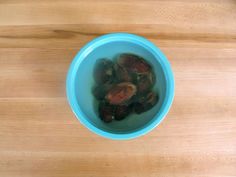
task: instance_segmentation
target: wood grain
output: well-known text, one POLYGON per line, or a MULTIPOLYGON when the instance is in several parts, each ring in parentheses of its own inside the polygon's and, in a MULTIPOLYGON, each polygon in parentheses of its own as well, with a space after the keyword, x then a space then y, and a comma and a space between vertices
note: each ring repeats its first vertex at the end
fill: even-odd
POLYGON ((236 20, 236 2, 232 0, 198 0, 150 0, 146 1, 138 0, 119 1, 115 0, 73 0, 69 1, 61 0, 56 1, 44 0, 39 1, 21 0, 6 0, 0 2, 0 177, 7 177, 144 177, 236 177, 236 20), (90 132, 77 121, 67 102, 65 92, 65 80, 67 71, 71 61, 80 48, 94 37, 111 32, 128 32, 141 35, 152 41, 164 52, 171 63, 175 76, 176 86, 174 103, 164 122, 149 134, 134 140, 124 141, 115 141, 104 139, 90 132))

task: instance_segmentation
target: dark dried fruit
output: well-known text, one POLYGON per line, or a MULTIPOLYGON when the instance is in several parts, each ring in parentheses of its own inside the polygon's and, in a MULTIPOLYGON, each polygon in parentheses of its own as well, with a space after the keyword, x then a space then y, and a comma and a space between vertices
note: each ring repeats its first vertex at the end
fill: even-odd
POLYGON ((158 95, 153 92, 149 92, 148 94, 141 97, 140 98, 138 102, 136 103, 134 103, 134 112, 138 114, 140 114, 149 110, 157 103, 159 98, 158 95))
POLYGON ((104 84, 102 85, 96 86, 93 90, 93 94, 97 100, 103 100, 105 97, 107 93, 112 87, 114 85, 110 84, 104 84))
POLYGON ((137 90, 135 85, 129 82, 124 82, 119 84, 118 84, 111 88, 109 91, 106 96, 107 101, 111 104, 115 105, 119 105, 127 103, 136 93, 136 89, 137 90))
POLYGON ((154 84, 155 80, 154 76, 152 72, 145 74, 141 74, 136 77, 135 82, 137 87, 138 93, 142 94, 151 90, 154 84))
POLYGON ((118 62, 117 60, 118 65, 119 65, 125 68, 130 72, 141 73, 146 73, 150 71, 151 70, 151 66, 141 57, 133 54, 125 53, 123 54, 121 54, 118 58, 118 62))
POLYGON ((114 119, 119 121, 125 119, 128 115, 134 111, 135 113, 140 114, 147 111, 153 107, 158 101, 158 95, 151 91, 153 86, 155 83, 155 76, 152 69, 151 65, 145 60, 141 57, 133 54, 125 53, 119 56, 116 63, 113 64, 112 60, 104 59, 98 60, 96 64, 94 72, 94 76, 96 83, 96 87, 92 90, 95 97, 99 102, 98 110, 100 119, 107 123, 112 122, 114 119))
POLYGON ((132 80, 131 76, 126 69, 126 68, 123 67, 117 64, 116 63, 114 67, 115 69, 115 75, 118 81, 123 82, 130 82, 132 80))
POLYGON ((114 74, 113 63, 111 60, 105 59, 101 59, 97 61, 95 66, 94 75, 95 80, 98 84, 102 84, 109 83, 113 82, 114 78, 114 74))
POLYGON ((130 106, 124 105, 118 105, 116 106, 115 107, 115 120, 122 120, 128 116, 130 114, 131 110, 130 106))
POLYGON ((99 107, 98 112, 99 110, 99 116, 101 119, 102 120, 107 123, 111 122, 114 118, 114 106, 111 105, 106 102, 103 101, 99 103, 99 107))
POLYGON ((141 103, 137 102, 138 103, 134 103, 133 108, 134 106, 134 112, 138 114, 140 114, 146 111, 146 107, 141 103))

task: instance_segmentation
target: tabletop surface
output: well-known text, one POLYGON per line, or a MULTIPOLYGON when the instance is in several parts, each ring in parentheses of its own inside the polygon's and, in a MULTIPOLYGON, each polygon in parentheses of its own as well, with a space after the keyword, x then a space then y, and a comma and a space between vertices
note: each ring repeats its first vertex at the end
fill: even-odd
POLYGON ((0 2, 0 177, 7 177, 236 177, 236 0, 130 0, 123 1, 115 0, 60 0, 56 1, 44 0, 5 0, 0 2), (175 98, 170 111, 165 120, 155 129, 150 133, 140 138, 127 141, 115 141, 102 138, 90 132, 77 121, 67 102, 65 92, 65 80, 67 71, 71 61, 80 48, 89 41, 97 36, 112 32, 128 32, 144 36, 158 46, 166 55, 172 66, 176 83, 175 98))

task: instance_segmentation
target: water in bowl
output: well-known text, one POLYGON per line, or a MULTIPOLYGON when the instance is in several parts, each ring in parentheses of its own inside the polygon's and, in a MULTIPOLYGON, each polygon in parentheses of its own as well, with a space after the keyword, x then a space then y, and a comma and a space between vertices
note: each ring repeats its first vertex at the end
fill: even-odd
POLYGON ((76 86, 75 84, 77 103, 85 116, 89 118, 90 123, 99 128, 107 132, 115 133, 119 134, 133 132, 134 130, 141 129, 147 124, 152 121, 153 117, 158 114, 164 100, 166 92, 166 82, 164 74, 160 64, 161 61, 157 58, 147 49, 135 43, 127 42, 122 41, 122 42, 117 41, 113 42, 107 43, 98 47, 94 50, 88 53, 85 58, 80 65, 78 71, 79 71, 76 75, 76 86), (93 76, 93 70, 97 60, 101 58, 114 58, 121 53, 133 53, 142 57, 146 59, 150 63, 153 68, 154 73, 156 77, 156 82, 153 88, 159 95, 159 102, 150 110, 142 114, 132 114, 127 118, 121 121, 115 121, 111 123, 107 124, 105 123, 99 118, 97 110, 98 103, 92 94, 91 89, 95 84, 93 76))

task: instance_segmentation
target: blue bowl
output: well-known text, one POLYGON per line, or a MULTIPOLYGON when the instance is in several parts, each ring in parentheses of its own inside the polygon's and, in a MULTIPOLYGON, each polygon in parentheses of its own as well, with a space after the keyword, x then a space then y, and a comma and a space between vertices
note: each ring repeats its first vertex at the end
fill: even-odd
POLYGON ((66 87, 68 100, 71 108, 79 121, 86 127, 93 132, 101 136, 111 139, 122 139, 120 140, 136 138, 149 132, 153 129, 163 120, 169 109, 172 103, 174 95, 174 77, 169 62, 161 51, 153 43, 142 37, 136 35, 124 33, 114 33, 101 36, 93 40, 83 47, 75 57, 72 62, 68 72, 66 87), (139 115, 133 114, 121 121, 114 121, 108 124, 100 120, 97 111, 97 103, 92 94, 91 89, 95 85, 93 77, 93 71, 96 60, 103 58, 109 58, 113 59, 116 55, 122 53, 133 53, 141 56, 148 60, 152 64, 156 77, 156 82, 154 89, 160 96, 159 102, 151 110, 139 115))

